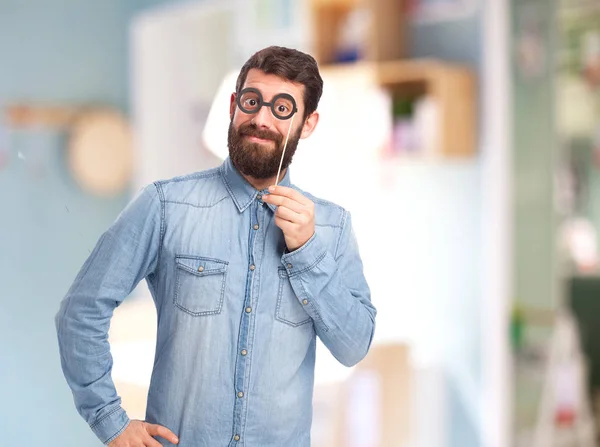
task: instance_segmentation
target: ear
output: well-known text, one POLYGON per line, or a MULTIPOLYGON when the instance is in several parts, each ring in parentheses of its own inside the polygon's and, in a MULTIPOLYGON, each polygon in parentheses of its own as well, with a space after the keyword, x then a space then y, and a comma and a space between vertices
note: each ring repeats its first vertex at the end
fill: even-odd
POLYGON ((235 92, 231 94, 230 103, 230 119, 233 119, 234 114, 236 106, 236 94, 235 92))
POLYGON ((304 124, 302 130, 300 138, 303 139, 308 137, 312 134, 318 123, 319 119, 319 114, 316 110, 306 119, 304 124))

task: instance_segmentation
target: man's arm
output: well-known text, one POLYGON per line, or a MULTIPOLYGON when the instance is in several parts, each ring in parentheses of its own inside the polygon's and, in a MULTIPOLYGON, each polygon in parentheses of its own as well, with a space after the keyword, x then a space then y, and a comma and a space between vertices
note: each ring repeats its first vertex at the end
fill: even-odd
POLYGON ((335 253, 331 254, 319 238, 318 230, 303 246, 292 252, 282 256, 282 262, 286 267, 293 290, 306 311, 313 319, 317 334, 333 355, 345 366, 352 366, 362 360, 368 351, 374 335, 376 310, 370 300, 370 290, 363 273, 363 266, 354 234, 352 230, 350 214, 344 210, 341 233, 335 253))
POLYGON ((271 186, 268 195, 262 196, 265 202, 276 205, 275 223, 283 232, 287 248, 292 252, 283 255, 281 261, 287 270, 293 290, 308 314, 312 317, 317 334, 335 357, 344 365, 351 366, 359 362, 367 353, 374 335, 376 310, 370 300, 370 291, 363 273, 363 267, 355 237, 352 230, 350 214, 344 210, 341 221, 341 230, 334 253, 330 253, 315 231, 314 203, 299 192, 289 187, 271 186))
POLYGON ((149 185, 141 191, 100 238, 92 253, 85 262, 61 304, 55 319, 63 372, 72 391, 77 410, 101 441, 107 444, 124 431, 130 421, 122 407, 111 377, 112 361, 108 339, 108 331, 113 311, 132 291, 140 280, 156 271, 162 240, 162 205, 156 185, 149 185))

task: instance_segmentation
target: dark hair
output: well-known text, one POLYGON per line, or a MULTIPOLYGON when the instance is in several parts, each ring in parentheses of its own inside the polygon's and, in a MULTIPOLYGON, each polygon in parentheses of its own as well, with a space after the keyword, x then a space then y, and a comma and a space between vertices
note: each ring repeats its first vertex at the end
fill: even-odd
POLYGON ((313 57, 307 54, 297 50, 278 46, 270 46, 259 51, 253 54, 243 66, 237 79, 236 86, 236 92, 240 92, 245 83, 248 72, 252 69, 258 69, 267 74, 273 74, 289 81, 300 83, 304 86, 304 101, 305 107, 304 120, 316 110, 323 91, 323 82, 318 69, 317 63, 313 57))

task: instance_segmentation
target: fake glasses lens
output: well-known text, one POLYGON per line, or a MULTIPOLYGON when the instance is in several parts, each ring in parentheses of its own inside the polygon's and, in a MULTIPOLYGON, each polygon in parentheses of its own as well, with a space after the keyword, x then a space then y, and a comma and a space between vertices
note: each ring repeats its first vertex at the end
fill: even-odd
POLYGON ((237 105, 244 113, 251 114, 257 113, 262 106, 269 106, 274 116, 281 120, 286 120, 292 117, 297 111, 295 100, 291 95, 284 93, 276 95, 271 102, 267 102, 263 101, 262 95, 259 90, 252 88, 248 88, 243 90, 236 96, 237 105))

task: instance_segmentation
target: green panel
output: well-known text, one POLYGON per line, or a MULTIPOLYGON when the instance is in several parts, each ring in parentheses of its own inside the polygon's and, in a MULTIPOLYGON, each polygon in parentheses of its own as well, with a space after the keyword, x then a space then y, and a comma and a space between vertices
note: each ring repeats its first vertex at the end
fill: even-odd
MULTIPOLYGON (((557 155, 554 108, 555 95, 554 88, 555 72, 553 62, 554 57, 555 5, 553 1, 533 0, 512 0, 511 5, 511 32, 512 124, 514 223, 513 256, 514 300, 525 308, 544 311, 555 308, 559 300, 557 250, 557 229, 558 217, 555 208, 555 193, 554 188, 557 155)), ((515 429, 515 445, 529 445, 523 438, 532 429, 537 419, 544 365, 532 353, 532 348, 540 348, 549 339, 551 328, 542 325, 534 326, 526 318, 523 344, 527 348, 515 352, 513 402, 513 425, 515 429)))
POLYGON ((515 298, 525 306, 545 309, 554 307, 557 301, 556 272, 556 214, 554 208, 554 183, 556 142, 554 129, 553 50, 552 38, 554 31, 554 3, 549 0, 512 1, 512 42, 513 56, 512 60, 513 98, 513 140, 515 220, 514 258, 515 298), (539 48, 539 53, 529 53, 531 63, 523 63, 523 52, 532 48, 532 42, 534 49, 539 48))

